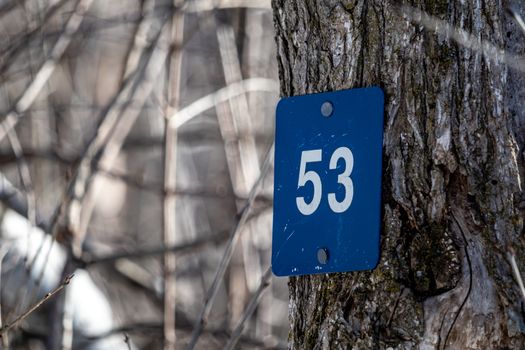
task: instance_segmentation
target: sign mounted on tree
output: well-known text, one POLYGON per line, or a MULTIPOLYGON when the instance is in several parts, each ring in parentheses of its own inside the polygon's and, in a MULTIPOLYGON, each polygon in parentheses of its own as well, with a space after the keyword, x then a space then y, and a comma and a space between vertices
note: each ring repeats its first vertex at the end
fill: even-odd
POLYGON ((350 271, 372 269, 378 264, 380 239, 383 123, 384 97, 381 89, 372 87, 283 98, 278 104, 276 114, 274 207, 272 253, 272 269, 275 275, 281 276, 350 271))

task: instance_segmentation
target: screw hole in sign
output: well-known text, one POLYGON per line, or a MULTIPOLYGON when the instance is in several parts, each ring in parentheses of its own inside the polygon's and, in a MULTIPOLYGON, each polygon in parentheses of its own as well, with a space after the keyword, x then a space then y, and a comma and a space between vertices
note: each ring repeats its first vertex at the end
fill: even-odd
POLYGON ((333 113, 333 105, 331 102, 327 101, 325 101, 321 106, 321 114, 325 117, 330 117, 333 113))

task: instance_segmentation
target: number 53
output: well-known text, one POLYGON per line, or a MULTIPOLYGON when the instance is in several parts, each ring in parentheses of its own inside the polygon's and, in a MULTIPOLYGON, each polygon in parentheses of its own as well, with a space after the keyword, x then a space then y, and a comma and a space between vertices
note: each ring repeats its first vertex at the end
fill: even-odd
MULTIPOLYGON (((320 162, 322 159, 322 149, 302 151, 300 164, 300 168, 298 182, 298 188, 305 186, 307 182, 311 182, 313 186, 313 198, 308 204, 303 197, 297 197, 296 200, 297 207, 303 215, 310 215, 314 213, 320 205, 322 193, 322 184, 321 179, 315 171, 306 171, 306 167, 307 163, 320 162)), ((328 204, 332 211, 336 213, 341 213, 347 210, 351 205, 353 197, 353 182, 350 176, 353 169, 354 160, 353 155, 350 149, 346 147, 339 147, 333 153, 330 159, 329 167, 330 171, 336 169, 339 159, 343 159, 345 163, 345 169, 342 173, 338 175, 338 182, 344 186, 345 190, 345 195, 343 200, 339 202, 336 197, 335 193, 328 193, 328 204)))

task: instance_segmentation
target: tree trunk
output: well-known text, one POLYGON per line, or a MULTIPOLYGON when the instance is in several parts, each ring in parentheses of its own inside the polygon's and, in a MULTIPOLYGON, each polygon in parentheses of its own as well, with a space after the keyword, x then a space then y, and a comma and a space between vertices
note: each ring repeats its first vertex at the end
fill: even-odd
MULTIPOLYGON (((400 1, 273 0, 281 91, 284 96, 375 85, 382 87, 386 96, 384 133, 383 220, 380 263, 374 271, 338 274, 304 276, 290 279, 290 345, 292 349, 386 348, 409 349, 517 349, 525 347, 525 320, 524 303, 509 260, 513 255, 524 272, 523 203, 520 175, 523 171, 524 100, 518 95, 525 87, 522 73, 505 65, 500 53, 487 50, 481 45, 465 45, 449 39, 436 23, 443 20, 453 27, 470 32, 477 43, 487 41, 500 48, 523 51, 523 37, 500 1, 411 1, 411 8, 402 7, 400 1), (433 17, 419 18, 416 8, 433 17)), ((459 42, 466 37, 454 36, 459 42)))

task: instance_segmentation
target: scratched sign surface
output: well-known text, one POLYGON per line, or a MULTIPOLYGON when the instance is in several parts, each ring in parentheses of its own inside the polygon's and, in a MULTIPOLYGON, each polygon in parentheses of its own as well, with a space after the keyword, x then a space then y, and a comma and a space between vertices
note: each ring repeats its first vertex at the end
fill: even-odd
POLYGON ((284 98, 277 105, 276 116, 274 207, 272 253, 272 269, 275 275, 282 276, 363 270, 375 268, 379 260, 381 199, 382 153, 384 97, 381 89, 373 87, 284 98))

